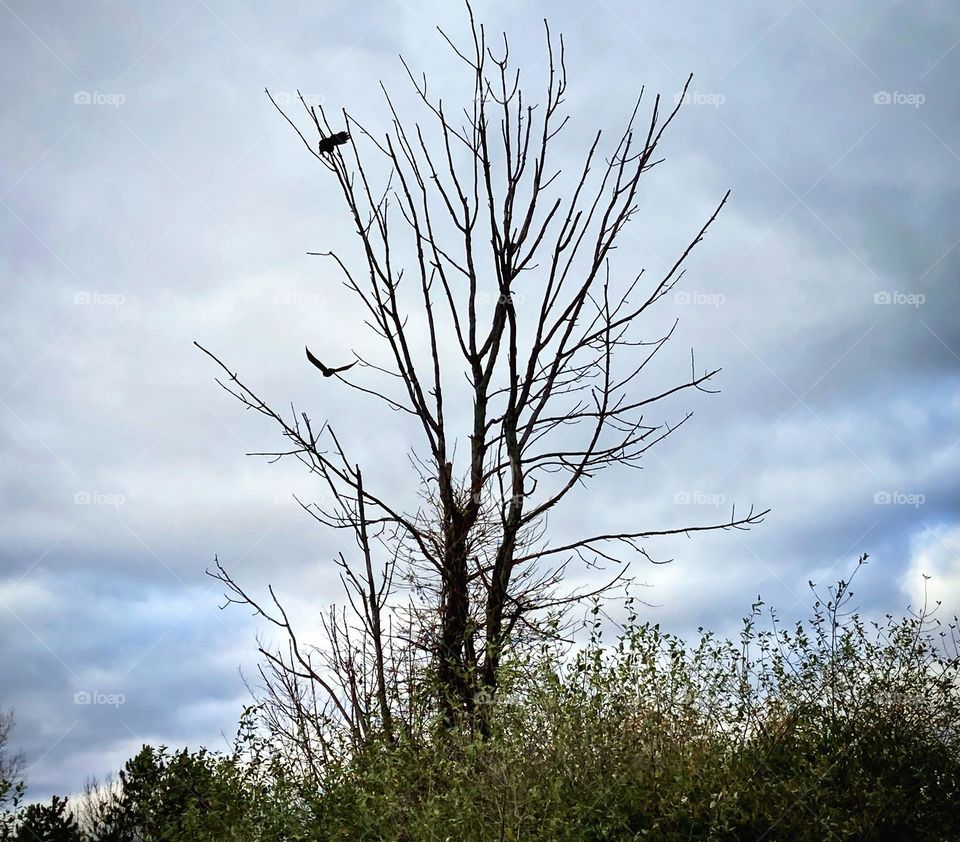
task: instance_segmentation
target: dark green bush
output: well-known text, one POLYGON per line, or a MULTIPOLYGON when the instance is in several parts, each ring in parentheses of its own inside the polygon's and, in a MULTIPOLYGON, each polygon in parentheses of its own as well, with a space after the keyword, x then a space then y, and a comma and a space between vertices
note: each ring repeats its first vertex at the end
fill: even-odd
POLYGON ((87 838, 99 842, 137 842, 149 840, 193 840, 197 842, 220 842, 264 839, 277 840, 316 839, 303 834, 309 818, 295 809, 295 788, 286 786, 284 773, 273 762, 244 751, 253 734, 244 724, 236 753, 227 756, 215 754, 204 749, 191 753, 185 749, 171 753, 165 746, 157 749, 147 746, 120 771, 118 786, 89 790, 84 814, 87 838))
POLYGON ((50 804, 31 804, 25 807, 17 817, 17 822, 0 822, 0 838, 5 842, 85 842, 85 837, 76 819, 69 811, 67 800, 54 796, 50 804))

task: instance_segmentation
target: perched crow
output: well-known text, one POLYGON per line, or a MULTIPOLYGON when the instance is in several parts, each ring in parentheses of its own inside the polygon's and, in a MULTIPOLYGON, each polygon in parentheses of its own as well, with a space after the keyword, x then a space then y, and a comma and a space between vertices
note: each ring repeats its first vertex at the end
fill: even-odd
POLYGON ((340 367, 332 368, 326 366, 321 362, 305 347, 307 359, 322 372, 324 377, 330 377, 335 374, 348 370, 356 364, 356 362, 340 367))
POLYGON ((319 149, 320 153, 332 153, 335 147, 345 143, 351 138, 347 131, 342 131, 324 138, 319 141, 319 149))

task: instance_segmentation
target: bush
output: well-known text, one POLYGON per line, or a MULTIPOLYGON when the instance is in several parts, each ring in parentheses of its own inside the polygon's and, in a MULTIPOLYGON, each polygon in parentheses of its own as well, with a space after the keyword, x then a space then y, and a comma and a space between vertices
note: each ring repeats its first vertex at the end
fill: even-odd
POLYGON ((303 835, 304 819, 293 808, 294 801, 289 788, 284 785, 284 772, 258 757, 244 757, 240 747, 252 738, 252 732, 245 726, 238 741, 238 750, 233 755, 223 756, 204 749, 191 753, 185 749, 171 753, 165 746, 157 749, 147 746, 121 770, 117 787, 89 788, 85 811, 87 839, 99 842, 139 842, 143 840, 192 840, 196 842, 245 842, 258 839, 289 840, 316 838, 303 835))
POLYGON ((326 839, 434 839, 817 839, 960 839, 960 701, 956 647, 948 654, 928 612, 869 626, 843 610, 851 594, 843 581, 816 605, 811 622, 784 630, 774 616, 770 630, 756 630, 763 603, 755 604, 738 641, 721 641, 705 630, 692 646, 633 616, 612 647, 604 645, 597 621, 590 642, 569 661, 550 647, 513 668, 514 679, 494 703, 494 735, 487 741, 449 734, 419 743, 373 748, 333 772, 316 805, 326 839))
POLYGON ((847 610, 850 584, 842 582, 814 605, 812 620, 784 629, 772 611, 770 627, 758 630, 763 604, 756 603, 737 640, 720 640, 706 630, 691 644, 631 615, 614 643, 605 644, 596 606, 589 642, 572 654, 550 644, 512 659, 497 698, 476 699, 489 706, 491 733, 486 739, 443 727, 407 735, 393 743, 371 741, 362 751, 326 762, 315 779, 292 774, 297 759, 278 755, 271 735, 256 729, 253 710, 244 716, 235 751, 230 755, 145 748, 121 772, 119 786, 88 806, 83 834, 70 825, 63 800, 20 813, 20 834, 0 837, 25 841, 23 828, 63 823, 62 835, 36 838, 114 842, 149 840, 449 840, 821 839, 881 840, 905 838, 960 839, 960 670, 954 624, 941 630, 928 611, 869 625, 847 610))
POLYGON ((4 842, 84 842, 85 838, 76 819, 68 810, 68 800, 54 796, 50 804, 29 804, 17 816, 15 822, 9 820, 0 822, 0 839, 4 842))

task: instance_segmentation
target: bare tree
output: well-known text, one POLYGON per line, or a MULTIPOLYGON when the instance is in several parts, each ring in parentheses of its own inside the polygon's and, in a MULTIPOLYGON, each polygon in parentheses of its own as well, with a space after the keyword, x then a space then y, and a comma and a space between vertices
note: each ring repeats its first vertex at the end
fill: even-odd
POLYGON ((16 804, 23 792, 22 776, 24 771, 25 759, 23 752, 15 752, 10 750, 9 745, 10 738, 14 725, 14 715, 12 710, 6 711, 0 709, 0 806, 12 799, 16 804))
POLYGON ((644 543, 659 536, 750 527, 767 513, 750 511, 718 522, 661 529, 633 526, 552 540, 547 516, 604 468, 639 467, 646 453, 691 418, 689 411, 675 422, 648 419, 650 413, 682 392, 707 392, 719 369, 698 371, 691 350, 689 378, 644 392, 641 385, 651 361, 667 346, 677 324, 645 337, 650 314, 682 278, 684 262, 717 217, 726 195, 677 259, 656 279, 614 266, 613 251, 637 211, 641 177, 657 165, 660 141, 681 105, 666 110, 658 95, 641 121, 642 90, 621 133, 611 146, 598 129, 575 175, 565 180, 552 152, 569 118, 562 113, 567 83, 563 38, 555 39, 546 23, 546 77, 542 103, 528 104, 505 37, 495 50, 468 5, 472 37, 464 50, 439 30, 474 87, 471 103, 453 113, 401 59, 428 124, 410 123, 383 87, 391 128, 379 136, 344 109, 341 118, 350 136, 335 132, 324 109, 304 104, 305 129, 271 100, 339 189, 362 246, 363 262, 355 266, 336 252, 326 252, 358 301, 387 361, 358 353, 350 374, 314 363, 343 387, 414 420, 422 441, 410 454, 423 505, 410 512, 370 486, 330 424, 314 425, 305 413, 276 411, 205 348, 227 375, 219 382, 239 400, 279 424, 288 448, 263 455, 298 458, 323 480, 328 502, 303 506, 322 523, 355 534, 359 557, 337 560, 359 621, 360 649, 345 649, 349 623, 331 618, 327 668, 339 677, 335 687, 299 642, 278 599, 261 608, 218 563, 217 575, 228 587, 229 600, 251 605, 289 636, 288 653, 264 650, 274 678, 320 687, 358 739, 373 720, 390 736, 399 683, 388 661, 398 653, 393 593, 410 595, 404 630, 435 671, 439 708, 449 722, 464 714, 473 723, 477 692, 495 694, 502 657, 512 642, 544 632, 543 616, 621 583, 631 559, 654 562, 644 543), (589 593, 565 587, 573 565, 616 570, 589 593))

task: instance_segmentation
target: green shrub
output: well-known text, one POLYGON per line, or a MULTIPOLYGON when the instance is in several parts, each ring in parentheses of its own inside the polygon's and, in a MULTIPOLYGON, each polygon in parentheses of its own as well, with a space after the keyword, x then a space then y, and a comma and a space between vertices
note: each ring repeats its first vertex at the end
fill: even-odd
POLYGON ((268 732, 257 728, 253 710, 245 715, 233 754, 145 748, 121 771, 119 786, 87 810, 84 833, 73 827, 63 800, 8 816, 4 840, 26 841, 24 828, 42 828, 39 838, 107 842, 238 840, 465 840, 815 840, 960 839, 960 670, 954 624, 941 630, 927 611, 870 625, 848 610, 849 584, 842 582, 814 605, 812 620, 785 629, 772 611, 769 627, 759 629, 763 605, 756 603, 737 640, 721 640, 702 628, 696 642, 685 641, 631 615, 613 643, 604 642, 597 606, 588 643, 571 653, 550 644, 512 656, 496 698, 476 699, 489 707, 491 732, 485 739, 466 730, 429 727, 389 743, 371 740, 362 751, 328 760, 309 780, 291 771, 305 766, 282 754, 268 732), (59 837, 45 828, 60 821, 59 837))
POLYGON ((449 732, 411 744, 373 747, 333 771, 315 806, 317 817, 328 839, 536 839, 569 840, 632 839, 958 839, 960 834, 960 704, 957 654, 947 652, 928 613, 868 626, 843 610, 851 594, 843 581, 824 602, 817 601, 811 622, 784 630, 773 614, 772 629, 757 630, 762 604, 755 605, 738 641, 721 641, 705 630, 692 645, 632 616, 613 646, 604 646, 598 621, 588 644, 568 660, 551 647, 512 665, 513 678, 494 703, 493 734, 487 741, 449 732))
POLYGON ((85 838, 76 819, 69 811, 67 800, 54 796, 50 804, 30 804, 17 814, 14 822, 9 814, 6 821, 0 821, 0 839, 4 842, 84 842, 85 838))

